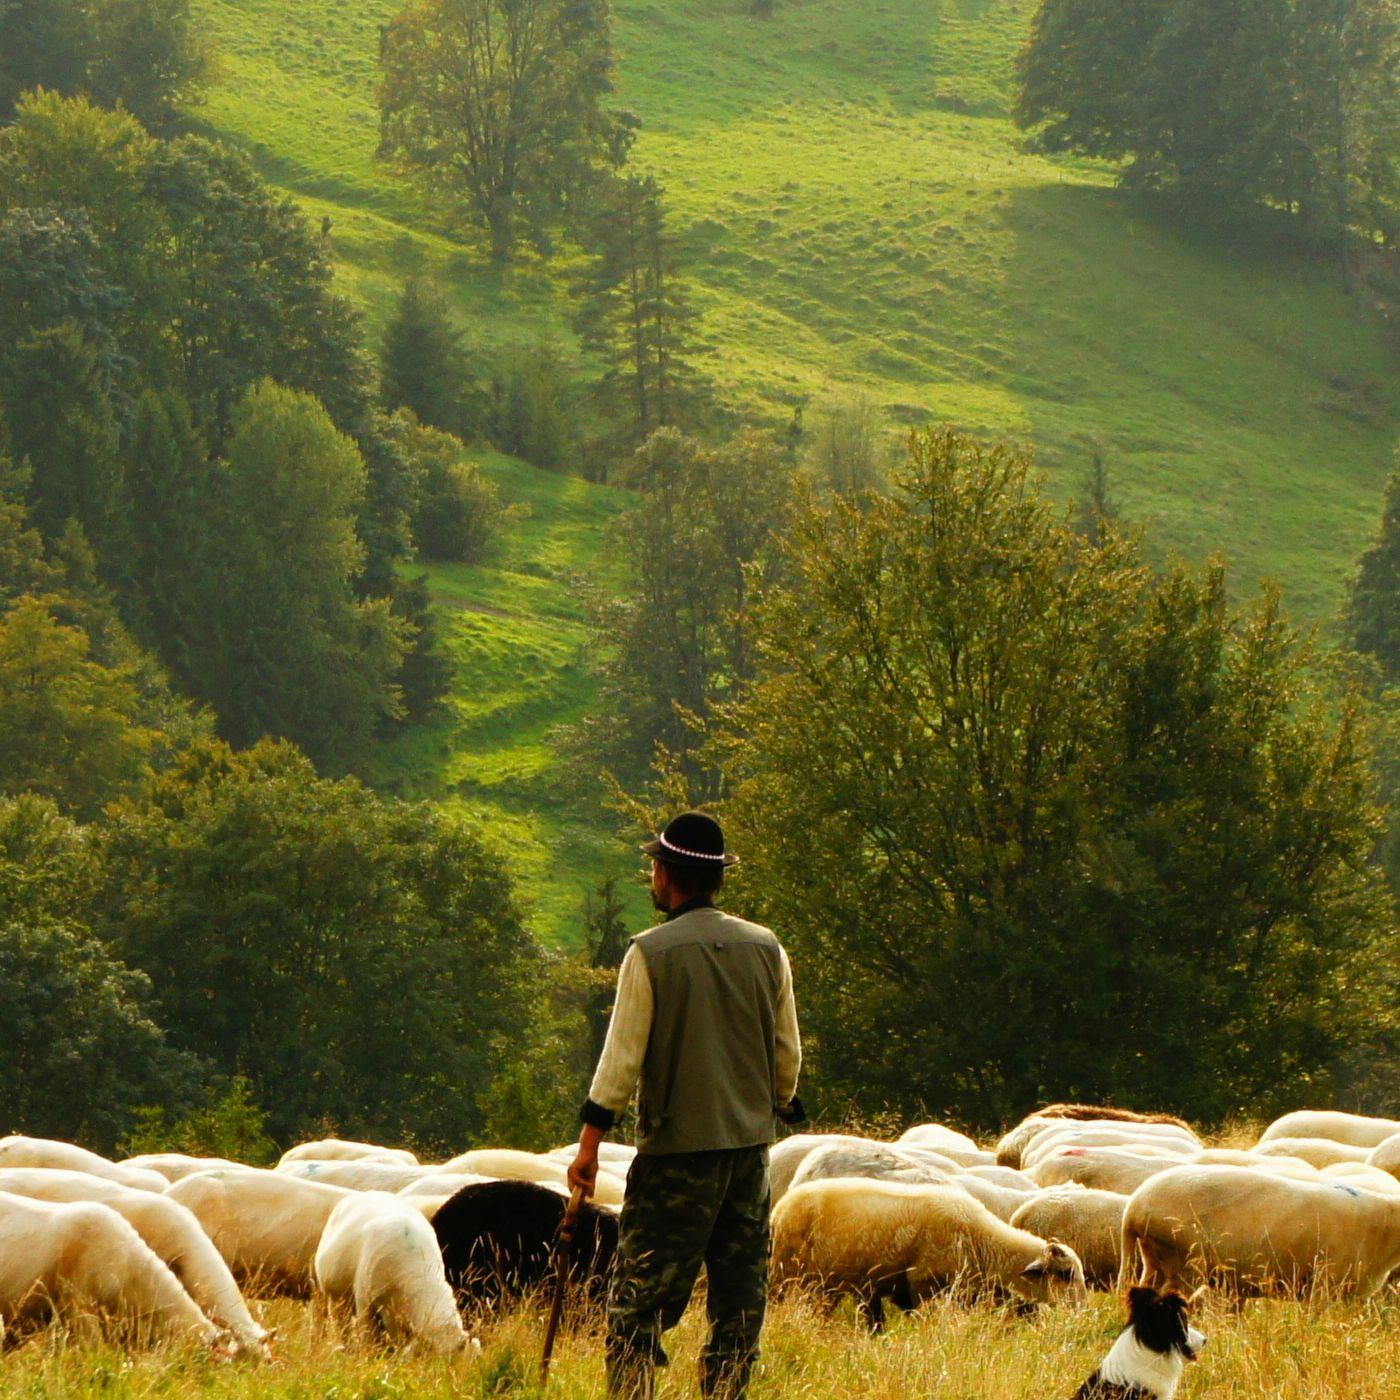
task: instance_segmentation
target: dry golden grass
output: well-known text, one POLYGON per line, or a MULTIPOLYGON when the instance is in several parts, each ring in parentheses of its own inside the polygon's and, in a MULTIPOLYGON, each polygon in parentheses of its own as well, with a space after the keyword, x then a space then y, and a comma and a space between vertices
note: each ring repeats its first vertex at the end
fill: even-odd
MULTIPOLYGON (((265 1319, 280 1328, 280 1363, 262 1367, 218 1363, 188 1347, 166 1347, 128 1354, 112 1346, 81 1344, 54 1330, 8 1352, 0 1366, 0 1396, 34 1400, 165 1400, 433 1400, 437 1397, 537 1396, 543 1319, 539 1309, 522 1309, 483 1332, 484 1354, 480 1361, 446 1361, 375 1349, 316 1316, 305 1303, 274 1299, 264 1306, 265 1319)), ((897 1317, 885 1336, 869 1337, 848 1306, 827 1318, 802 1301, 782 1301, 770 1313, 763 1367, 751 1390, 752 1400, 1012 1400, 1071 1395, 1115 1337, 1121 1321, 1117 1299, 1097 1294, 1086 1307, 1021 1319, 1003 1310, 934 1303, 912 1317, 897 1317)), ((1211 1339, 1198 1364, 1189 1369, 1178 1396, 1219 1400, 1391 1400, 1400 1395, 1400 1306, 1391 1296, 1376 1305, 1251 1303, 1241 1311, 1208 1303, 1196 1318, 1211 1339)), ((604 1400, 601 1339, 594 1321, 560 1336, 548 1390, 558 1400, 604 1400)), ((673 1363, 659 1375, 658 1400, 695 1396, 696 1360, 704 1329, 703 1309, 694 1307, 667 1342, 673 1363)))

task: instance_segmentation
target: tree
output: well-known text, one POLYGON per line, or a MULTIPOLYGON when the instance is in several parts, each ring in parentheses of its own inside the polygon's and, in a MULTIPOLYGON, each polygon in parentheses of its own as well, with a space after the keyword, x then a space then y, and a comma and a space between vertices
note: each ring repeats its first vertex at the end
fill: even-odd
POLYGON ((1017 66, 1016 121, 1035 130, 1034 143, 1043 150, 1072 150, 1127 163, 1122 180, 1134 188, 1167 188, 1220 208, 1267 202, 1300 212, 1308 228, 1326 233, 1356 227, 1389 235, 1396 227, 1396 176, 1392 156, 1400 130, 1400 5, 1394 0, 1177 0, 1167 4, 1119 3, 1114 0, 1042 0, 1017 66))
POLYGON ((104 106, 123 106, 153 130, 170 125, 182 107, 196 103, 214 71, 210 45, 194 21, 189 0, 89 0, 93 52, 83 89, 104 106))
POLYGON ((1053 515, 1030 481, 1028 457, 941 429, 916 437, 891 494, 861 508, 843 499, 802 513, 788 536, 787 586, 770 590, 755 615, 761 674, 726 719, 731 737, 710 760, 727 768, 733 796, 726 820, 745 853, 746 898, 783 932, 803 976, 804 1026, 826 1091, 990 1126, 1048 1097, 1154 1103, 1209 1121, 1318 1093, 1343 1053, 1393 1021, 1386 968, 1395 956, 1393 917, 1367 856, 1379 828, 1358 714, 1310 682, 1309 657, 1269 595, 1238 618, 1226 607, 1224 570, 1175 567, 1156 580, 1138 562, 1134 543, 1110 532, 1093 544, 1053 515))
POLYGON ((394 314, 386 330, 382 355, 382 399, 389 413, 401 407, 408 407, 423 424, 467 438, 479 431, 481 413, 459 331, 452 326, 441 291, 413 277, 405 283, 394 314))
POLYGON ((483 477, 476 463, 467 461, 465 445, 453 435, 417 423, 408 411, 395 416, 395 433, 410 463, 416 489, 411 532, 420 549, 428 558, 464 562, 477 561, 491 544, 510 515, 495 485, 483 477))
POLYGON ((885 446, 882 440, 883 424, 878 406, 870 396, 861 392, 845 394, 829 394, 814 406, 811 416, 814 421, 807 433, 804 463, 815 479, 827 490, 860 498, 880 490, 883 485, 885 446))
POLYGON ((666 228, 661 186, 651 177, 628 176, 606 182, 591 220, 589 240, 595 251, 594 261, 580 289, 582 298, 575 320, 583 342, 603 360, 604 372, 598 387, 608 411, 625 422, 624 441, 633 448, 659 427, 682 426, 695 397, 693 368, 686 358, 692 348, 691 329, 695 318, 680 275, 678 248, 666 228))
POLYGON ((80 1142, 110 1153, 140 1103, 177 1105, 187 1100, 202 1073, 197 1058, 171 1050, 149 1014, 150 986, 146 979, 115 959, 82 922, 82 907, 95 882, 90 834, 59 815, 52 803, 38 797, 0 798, 0 1010, 7 1032, 7 1070, 0 1088, 0 1116, 14 1130, 80 1142))
POLYGON ((254 1102, 268 1106, 268 1133, 283 1142, 312 1133, 328 1118, 349 1136, 416 1141, 439 1153, 459 1147, 481 1131, 485 1096, 528 1039, 540 954, 521 923, 504 869, 473 829, 433 805, 382 801, 355 780, 324 781, 291 745, 265 742, 237 755, 219 743, 194 746, 151 787, 149 801, 121 806, 103 832, 97 927, 114 952, 149 976, 173 1045, 199 1050, 223 1076, 246 1075, 254 1102))
POLYGON ((77 520, 108 561, 116 564, 127 536, 129 509, 118 451, 119 431, 109 380, 98 355, 74 322, 68 321, 32 336, 12 351, 6 382, 0 387, 10 431, 12 452, 30 471, 33 522, 47 537, 56 538, 70 519, 77 520))
POLYGON ((141 396, 122 453, 125 485, 131 508, 131 552, 127 570, 131 591, 126 610, 144 639, 181 678, 189 677, 198 641, 200 580, 211 560, 212 542, 208 525, 213 490, 207 449, 182 396, 172 390, 162 394, 147 389, 141 396))
MULTIPOLYGON (((746 430, 721 449, 712 450, 672 429, 660 429, 635 455, 625 479, 640 492, 639 506, 618 518, 612 534, 613 549, 628 568, 626 591, 619 597, 601 599, 595 610, 601 687, 595 713, 571 733, 570 746, 585 765, 611 767, 631 785, 641 780, 659 743, 677 755, 692 756, 698 744, 693 721, 704 721, 716 706, 737 697, 754 676, 749 610, 752 585, 776 568, 777 540, 793 498, 793 469, 775 441, 765 434, 746 430)), ((713 770, 703 778, 692 762, 689 769, 697 782, 718 782, 713 770)))
POLYGON ((300 742, 316 760, 341 770, 362 758, 377 724, 399 712, 394 679, 404 652, 403 630, 385 600, 357 600, 352 586, 364 556, 354 528, 365 488, 365 466, 353 442, 336 430, 322 406, 308 396, 265 381, 251 389, 236 411, 219 488, 223 505, 218 524, 222 563, 209 573, 207 648, 195 661, 202 694, 217 706, 222 733, 236 744, 247 745, 268 733, 300 742))
POLYGON ((4 0, 0 5, 0 121, 10 118, 21 93, 34 88, 68 92, 77 91, 83 82, 92 49, 83 11, 75 0, 4 0))
POLYGON ((89 639, 80 628, 59 624, 45 599, 24 596, 0 614, 0 794, 32 792, 51 796, 69 811, 83 818, 95 817, 108 800, 139 785, 149 772, 147 763, 157 736, 139 721, 140 703, 132 670, 107 668, 91 659, 89 639))
POLYGON ((1376 658, 1385 682, 1393 686, 1400 682, 1400 466, 1391 472, 1386 488, 1381 526, 1375 540, 1363 554, 1351 581, 1343 615, 1343 623, 1349 643, 1354 650, 1376 658))
POLYGON ((493 257, 509 260, 523 232, 542 240, 602 169, 622 161, 629 133, 625 123, 602 106, 612 89, 611 18, 607 0, 413 0, 381 31, 380 157, 423 179, 430 190, 465 205, 488 235, 493 257))
POLYGON ((0 118, 11 116, 21 91, 40 88, 68 96, 83 95, 109 107, 122 106, 148 126, 158 127, 172 121, 180 105, 195 100, 212 73, 209 46, 191 20, 189 0, 5 0, 0 6, 0 118))

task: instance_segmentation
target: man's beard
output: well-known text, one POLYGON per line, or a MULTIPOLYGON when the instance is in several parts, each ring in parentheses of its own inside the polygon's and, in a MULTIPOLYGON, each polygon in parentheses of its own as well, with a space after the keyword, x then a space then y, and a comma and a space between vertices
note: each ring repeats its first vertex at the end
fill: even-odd
POLYGON ((651 900, 656 911, 664 913, 669 913, 669 907, 658 892, 654 886, 650 890, 651 900))

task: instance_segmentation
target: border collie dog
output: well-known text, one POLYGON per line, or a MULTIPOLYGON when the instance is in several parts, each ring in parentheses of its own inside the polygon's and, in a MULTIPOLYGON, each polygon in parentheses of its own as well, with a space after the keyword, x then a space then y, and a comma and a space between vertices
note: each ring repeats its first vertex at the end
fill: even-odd
POLYGON ((1128 1323, 1092 1376, 1078 1389, 1073 1400, 1172 1400, 1186 1362, 1193 1359, 1207 1338, 1188 1324, 1188 1300, 1175 1291, 1159 1292, 1153 1287, 1134 1286, 1127 1296, 1128 1323))

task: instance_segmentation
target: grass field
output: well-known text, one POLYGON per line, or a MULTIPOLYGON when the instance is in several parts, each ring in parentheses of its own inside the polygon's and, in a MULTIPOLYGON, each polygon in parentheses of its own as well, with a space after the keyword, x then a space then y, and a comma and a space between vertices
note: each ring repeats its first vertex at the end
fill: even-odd
MULTIPOLYGON (((750 17, 746 0, 616 0, 619 100, 642 118, 634 164, 660 176, 687 248, 705 344, 704 366, 725 405, 756 421, 785 425, 797 405, 835 389, 860 389, 884 407, 892 433, 931 418, 1035 443, 1055 495, 1080 490, 1094 443, 1109 462, 1111 492, 1126 515, 1146 527, 1152 554, 1227 555, 1237 593, 1278 578, 1293 616, 1330 628, 1355 558, 1375 529, 1400 417, 1397 346, 1330 268, 1255 228, 1207 232, 1164 219, 1115 189, 1105 168, 1027 155, 1007 116, 1012 60, 1029 20, 1031 0, 778 0, 770 20, 750 17)), ((220 45, 222 77, 199 116, 204 127, 249 149, 266 176, 294 194, 314 220, 329 214, 341 281, 379 327, 404 276, 426 271, 441 280, 483 363, 505 346, 551 339, 571 352, 568 258, 495 269, 472 233, 374 165, 377 32, 399 0, 301 0, 293 18, 285 0, 195 0, 220 45)), ((462 679, 453 715, 385 757, 399 790, 444 795, 490 818, 521 873, 541 892, 537 926, 553 941, 572 941, 580 889, 600 877, 608 839, 577 823, 556 791, 545 734, 589 703, 577 591, 566 577, 603 553, 595 528, 616 509, 606 493, 493 460, 490 469, 536 508, 498 567, 433 571, 462 679), (533 879, 554 862, 560 878, 533 879)))
MULTIPOLYGON (((8 1354, 0 1371, 0 1396, 26 1400, 344 1400, 450 1400, 540 1396, 538 1362, 543 1332, 542 1313, 524 1309, 483 1332, 484 1356, 477 1362, 451 1362, 380 1351, 311 1318, 307 1304, 272 1299, 264 1318, 279 1328, 280 1363, 260 1368, 216 1363, 184 1346, 129 1354, 110 1346, 80 1345, 53 1331, 8 1354)), ((762 1370, 750 1389, 751 1400, 1042 1400, 1071 1396, 1110 1345, 1121 1323, 1117 1300, 1099 1294, 1087 1306, 1024 1320, 994 1309, 938 1302, 895 1322, 884 1336, 872 1339, 849 1311, 824 1320, 802 1303, 780 1303, 769 1313, 762 1370)), ((1400 1390, 1400 1360, 1394 1342, 1399 1315, 1393 1298, 1373 1307, 1251 1303, 1241 1315, 1220 1304, 1207 1304, 1194 1319, 1210 1340, 1178 1390, 1179 1400, 1391 1400, 1400 1390)), ((563 1332, 555 1352, 547 1394, 561 1400, 604 1400, 601 1338, 595 1324, 563 1332)), ((658 1400, 696 1396, 696 1363, 703 1332, 703 1310, 694 1305, 667 1343, 673 1364, 659 1373, 658 1400)))

